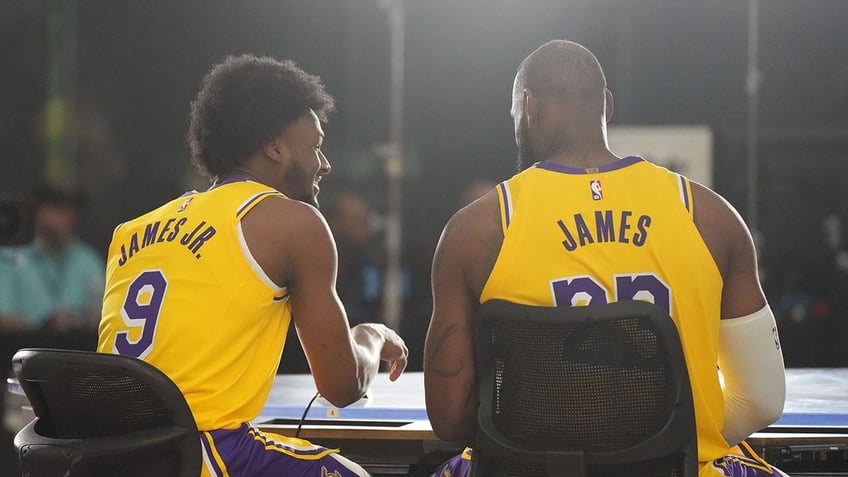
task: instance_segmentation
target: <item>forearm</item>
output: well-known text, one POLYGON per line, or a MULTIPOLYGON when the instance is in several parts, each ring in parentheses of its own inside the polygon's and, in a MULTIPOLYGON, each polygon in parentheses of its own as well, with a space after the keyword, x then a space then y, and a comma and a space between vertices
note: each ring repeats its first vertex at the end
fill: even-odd
MULTIPOLYGON (((381 360, 386 359, 382 355, 386 346, 387 338, 390 331, 383 324, 366 323, 355 326, 349 330, 349 338, 350 348, 345 352, 335 352, 331 361, 324 359, 319 366, 313 366, 313 371, 319 390, 324 397, 336 406, 343 407, 352 403, 359 399, 366 393, 378 372, 381 360)), ((310 363, 316 362, 315 358, 310 358, 310 363)))
POLYGON ((476 378, 471 344, 467 331, 459 331, 465 327, 452 324, 447 326, 431 325, 425 347, 425 364, 424 369, 426 402, 429 419, 436 434, 442 439, 466 445, 473 443, 477 406, 476 378))
POLYGON ((446 380, 442 377, 429 373, 425 370, 426 405, 430 422, 434 431, 439 438, 467 446, 473 446, 475 436, 476 424, 477 400, 473 382, 464 380, 459 383, 453 380, 446 380))
POLYGON ((381 358, 381 352, 385 342, 385 334, 381 332, 382 325, 370 323, 364 323, 354 326, 351 330, 351 335, 353 346, 353 351, 356 368, 355 372, 356 380, 356 387, 357 399, 366 393, 379 370, 381 358))
POLYGON ((783 361, 776 328, 770 308, 766 305, 763 309, 745 317, 722 320, 720 333, 719 366, 724 377, 725 417, 722 433, 729 445, 736 445, 753 433, 767 426, 779 418, 782 412, 785 398, 785 379, 783 361))

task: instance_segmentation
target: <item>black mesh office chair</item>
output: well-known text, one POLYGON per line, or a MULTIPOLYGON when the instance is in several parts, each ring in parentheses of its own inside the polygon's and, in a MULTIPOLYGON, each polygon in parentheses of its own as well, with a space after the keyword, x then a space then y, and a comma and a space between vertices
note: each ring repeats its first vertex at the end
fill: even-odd
POLYGON ((480 401, 472 466, 473 477, 530 476, 586 476, 671 477, 698 475, 696 428, 690 383, 676 327, 668 314, 652 304, 632 301, 585 307, 561 308, 525 306, 497 300, 481 304, 476 321, 475 351, 480 401))
POLYGON ((145 476, 168 477, 196 477, 200 475, 201 457, 200 441, 194 419, 179 389, 165 374, 146 362, 130 357, 90 352, 46 349, 22 349, 15 354, 12 361, 14 371, 37 417, 15 436, 14 443, 20 460, 23 477, 137 477, 145 476))

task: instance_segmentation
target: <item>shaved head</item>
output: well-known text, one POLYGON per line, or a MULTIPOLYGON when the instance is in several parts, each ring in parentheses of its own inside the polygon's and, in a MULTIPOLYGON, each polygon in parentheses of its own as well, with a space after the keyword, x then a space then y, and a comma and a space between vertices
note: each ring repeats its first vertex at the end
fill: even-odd
POLYGON ((604 91, 607 86, 606 79, 600 64, 594 54, 580 44, 565 40, 553 40, 539 47, 520 64, 516 78, 516 84, 521 86, 520 90, 528 89, 540 96, 547 96, 559 98, 573 104, 596 106, 600 112, 603 105, 604 91))
POLYGON ((519 170, 539 160, 545 160, 556 151, 589 145, 606 149, 606 121, 611 115, 611 99, 602 67, 593 53, 580 44, 565 40, 554 40, 543 44, 522 61, 517 70, 513 89, 511 114, 514 118, 519 170), (527 111, 530 104, 538 105, 544 103, 563 112, 554 125, 550 116, 538 113, 538 107, 533 111, 527 111), (547 124, 531 126, 530 121, 545 120, 547 124))

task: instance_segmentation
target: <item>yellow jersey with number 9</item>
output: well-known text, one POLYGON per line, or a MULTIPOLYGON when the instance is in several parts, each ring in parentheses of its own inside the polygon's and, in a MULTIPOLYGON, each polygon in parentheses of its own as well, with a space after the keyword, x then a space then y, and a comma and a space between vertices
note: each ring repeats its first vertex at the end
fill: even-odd
POLYGON ((106 285, 97 351, 139 357, 159 368, 175 382, 186 398, 200 430, 232 429, 256 417, 263 407, 278 367, 290 320, 290 310, 287 291, 273 283, 252 258, 241 231, 240 219, 262 200, 282 193, 261 184, 240 179, 218 185, 209 191, 189 193, 116 228, 108 252, 106 285))
POLYGON ((632 155, 598 169, 577 169, 550 162, 540 162, 497 186, 504 239, 496 262, 480 297, 480 302, 497 299, 539 306, 576 306, 636 299, 649 301, 667 310, 677 325, 688 366, 696 410, 699 461, 709 462, 726 454, 729 449, 721 434, 724 416, 723 398, 717 371, 717 361, 722 279, 713 258, 694 224, 691 185, 686 178, 632 155))

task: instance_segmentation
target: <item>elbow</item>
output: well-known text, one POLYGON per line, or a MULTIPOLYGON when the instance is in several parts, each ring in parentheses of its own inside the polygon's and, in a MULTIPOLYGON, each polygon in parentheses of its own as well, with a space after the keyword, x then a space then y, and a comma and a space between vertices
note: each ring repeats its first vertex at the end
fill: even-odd
POLYGON ((454 427, 450 425, 446 421, 435 416, 431 412, 427 412, 433 432, 442 440, 453 442, 455 442, 456 433, 454 427))
POLYGON ((775 422, 782 416, 783 408, 783 403, 781 399, 779 407, 776 403, 770 403, 754 407, 748 412, 746 423, 742 420, 738 423, 739 427, 745 426, 736 440, 740 442, 749 437, 752 433, 762 431, 775 422))
POLYGON ((764 428, 770 425, 780 419, 783 413, 785 397, 780 399, 766 400, 761 401, 760 408, 757 413, 761 420, 760 429, 764 428))
POLYGON ((352 404, 362 398, 365 394, 365 390, 360 389, 360 387, 351 385, 352 386, 319 386, 318 389, 319 394, 326 400, 334 406, 341 408, 352 404))
POLYGON ((469 446, 473 445, 474 438, 476 430, 476 423, 475 414, 469 409, 459 409, 448 406, 444 407, 440 407, 435 404, 431 398, 427 404, 427 411, 429 420, 434 433, 442 440, 469 446))
POLYGON ((748 437, 753 433, 763 430, 780 418, 783 412, 784 397, 781 393, 779 398, 763 396, 756 400, 747 400, 737 397, 729 399, 726 403, 725 421, 722 433, 730 446, 735 445, 748 437))
POLYGON ((326 395, 322 392, 321 395, 325 399, 331 404, 336 407, 342 408, 352 404, 361 398, 363 396, 359 395, 359 396, 351 394, 336 394, 326 395))
POLYGON ((335 363, 337 364, 329 369, 325 367, 320 370, 313 368, 313 376, 318 391, 323 398, 334 406, 339 407, 345 407, 361 399, 369 389, 371 382, 367 373, 363 373, 355 364, 335 363))
MULTIPOLYGON (((761 425, 760 428, 764 428, 780 419, 783 413, 785 401, 785 379, 782 372, 778 374, 771 380, 772 385, 770 390, 762 395, 754 401, 757 409, 755 414, 760 418, 761 425)), ((767 387, 763 386, 763 392, 767 387)))
POLYGON ((476 432, 478 405, 474 392, 458 392, 459 389, 466 389, 466 385, 446 386, 440 381, 427 380, 427 375, 425 369, 425 397, 427 414, 433 431, 440 439, 467 446, 473 446, 476 432))
POLYGON ((431 425, 434 432, 441 440, 469 446, 473 445, 474 428, 467 426, 458 426, 446 423, 442 423, 437 420, 431 420, 431 425))

